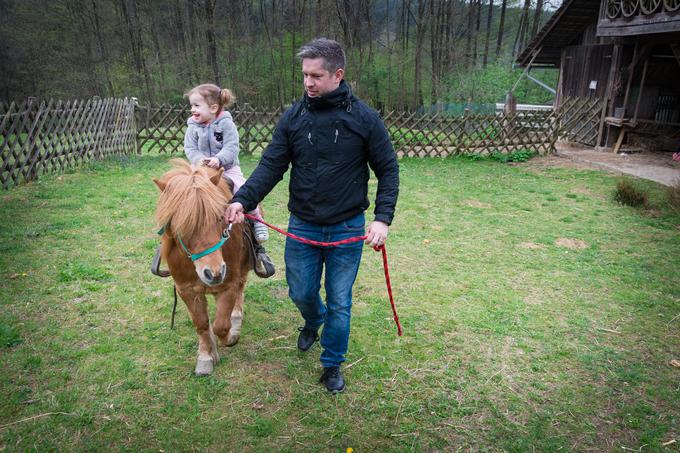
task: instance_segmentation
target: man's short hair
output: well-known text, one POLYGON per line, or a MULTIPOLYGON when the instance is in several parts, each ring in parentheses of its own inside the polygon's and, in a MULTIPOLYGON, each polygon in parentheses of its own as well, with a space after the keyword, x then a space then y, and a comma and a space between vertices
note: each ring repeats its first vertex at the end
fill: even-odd
POLYGON ((333 40, 325 38, 317 38, 302 46, 296 55, 301 59, 309 59, 324 58, 325 60, 324 69, 334 74, 337 69, 343 69, 344 71, 346 61, 345 54, 340 44, 333 40))

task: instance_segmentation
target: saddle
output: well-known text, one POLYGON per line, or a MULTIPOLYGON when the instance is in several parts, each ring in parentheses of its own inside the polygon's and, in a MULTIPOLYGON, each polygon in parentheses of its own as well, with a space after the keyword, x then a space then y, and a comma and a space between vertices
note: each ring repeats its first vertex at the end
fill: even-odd
MULTIPOLYGON (((275 267, 273 263, 263 247, 254 239, 254 234, 252 221, 248 220, 244 225, 248 225, 243 230, 244 239, 248 249, 249 257, 251 268, 259 278, 270 278, 275 272, 275 267)), ((156 249, 152 262, 150 270, 152 274, 162 278, 169 277, 170 273, 168 270, 160 269, 161 259, 161 249, 159 245, 156 249)))

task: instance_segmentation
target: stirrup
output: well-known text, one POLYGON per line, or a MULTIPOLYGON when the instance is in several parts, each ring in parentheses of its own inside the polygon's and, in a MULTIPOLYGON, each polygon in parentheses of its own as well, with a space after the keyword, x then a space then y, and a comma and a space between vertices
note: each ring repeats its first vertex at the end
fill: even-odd
POLYGON ((161 277, 165 278, 170 276, 170 272, 166 270, 160 270, 161 255, 160 250, 160 245, 156 249, 152 262, 150 270, 152 274, 161 277))
POLYGON ((275 271, 275 266, 271 259, 267 254, 263 247, 257 244, 255 255, 253 270, 258 277, 264 278, 268 278, 274 275, 275 271))

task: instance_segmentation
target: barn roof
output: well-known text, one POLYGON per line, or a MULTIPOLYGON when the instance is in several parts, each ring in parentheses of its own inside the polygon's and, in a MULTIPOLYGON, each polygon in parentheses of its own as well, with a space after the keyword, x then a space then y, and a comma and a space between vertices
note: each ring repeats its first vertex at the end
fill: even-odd
POLYGON ((519 56, 517 60, 520 66, 528 66, 536 49, 541 49, 533 64, 548 65, 555 67, 559 66, 561 49, 563 47, 577 43, 583 31, 590 23, 597 22, 600 6, 600 0, 565 0, 539 32, 519 56))

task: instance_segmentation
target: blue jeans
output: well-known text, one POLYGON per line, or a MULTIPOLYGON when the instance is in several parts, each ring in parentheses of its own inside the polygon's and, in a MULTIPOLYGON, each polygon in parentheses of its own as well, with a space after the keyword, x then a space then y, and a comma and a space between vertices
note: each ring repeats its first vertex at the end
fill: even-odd
MULTIPOLYGON (((318 247, 305 244, 287 237, 285 248, 286 277, 289 288, 289 295, 301 313, 307 328, 317 329, 324 324, 320 340, 323 351, 320 358, 323 367, 336 366, 345 361, 349 338, 352 300, 352 289, 359 268, 363 247, 363 241, 332 247, 318 247), (326 305, 322 300, 320 294, 321 276, 325 264, 325 281, 326 305)), ((364 235, 364 213, 333 225, 320 225, 307 222, 291 214, 287 231, 299 236, 316 241, 330 242, 364 235)))

